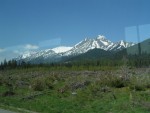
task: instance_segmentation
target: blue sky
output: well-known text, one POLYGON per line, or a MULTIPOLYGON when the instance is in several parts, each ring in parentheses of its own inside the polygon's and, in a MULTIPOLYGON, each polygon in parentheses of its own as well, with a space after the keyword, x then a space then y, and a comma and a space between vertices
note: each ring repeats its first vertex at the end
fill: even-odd
POLYGON ((137 34, 136 27, 138 26, 140 34, 140 41, 150 37, 150 9, 149 4, 150 6, 150 0, 0 0, 0 61, 5 58, 10 59, 8 58, 13 57, 23 53, 24 52, 33 50, 35 51, 45 47, 45 48, 49 48, 62 45, 71 46, 77 43, 87 37, 92 38, 96 38, 100 34, 106 36, 110 40, 115 42, 123 39, 124 40, 137 42, 137 34))

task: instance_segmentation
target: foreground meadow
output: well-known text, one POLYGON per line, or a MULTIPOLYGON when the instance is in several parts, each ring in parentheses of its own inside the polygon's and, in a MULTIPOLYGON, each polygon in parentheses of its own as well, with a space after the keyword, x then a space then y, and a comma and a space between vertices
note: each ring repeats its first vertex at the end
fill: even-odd
POLYGON ((28 112, 53 113, 136 113, 150 113, 150 68, 135 68, 121 67, 116 69, 103 70, 105 69, 93 71, 89 70, 78 70, 80 71, 73 70, 69 70, 64 71, 60 70, 52 70, 47 67, 32 67, 34 68, 13 69, 0 71, 0 107, 2 108, 9 109, 20 112, 28 112))

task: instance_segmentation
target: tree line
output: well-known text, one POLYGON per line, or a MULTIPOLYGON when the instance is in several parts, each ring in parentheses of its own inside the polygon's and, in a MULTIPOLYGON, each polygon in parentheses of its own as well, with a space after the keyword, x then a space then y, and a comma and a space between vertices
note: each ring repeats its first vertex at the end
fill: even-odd
POLYGON ((2 62, 1 62, 0 66, 0 70, 11 69, 18 68, 22 68, 39 67, 48 67, 54 69, 64 69, 68 68, 77 69, 89 69, 100 67, 118 67, 124 65, 126 65, 132 67, 146 67, 150 66, 150 55, 148 54, 145 54, 141 55, 132 55, 124 56, 119 58, 113 57, 115 58, 106 58, 94 59, 90 60, 90 59, 81 60, 73 61, 68 61, 56 63, 55 62, 53 63, 36 64, 32 64, 28 62, 22 61, 11 60, 7 61, 6 59, 2 62))

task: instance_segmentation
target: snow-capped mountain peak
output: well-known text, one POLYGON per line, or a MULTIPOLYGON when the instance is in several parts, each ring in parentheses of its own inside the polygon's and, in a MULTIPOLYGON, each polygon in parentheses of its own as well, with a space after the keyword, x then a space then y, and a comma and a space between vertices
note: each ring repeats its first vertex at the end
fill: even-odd
POLYGON ((97 39, 102 40, 106 39, 106 37, 102 35, 98 35, 97 39))
POLYGON ((23 56, 18 58, 28 61, 30 61, 36 59, 45 59, 45 63, 46 61, 46 59, 51 59, 48 61, 58 61, 63 56, 72 56, 82 54, 87 52, 88 51, 96 48, 101 49, 108 51, 115 51, 123 49, 134 45, 134 43, 128 42, 122 40, 118 42, 114 43, 109 40, 104 36, 102 35, 98 35, 98 37, 94 38, 90 39, 92 38, 86 38, 75 45, 76 46, 71 47, 61 46, 54 48, 50 49, 42 50, 38 52, 32 53, 26 53, 22 55, 23 56))
POLYGON ((125 41, 121 40, 119 43, 121 44, 119 45, 126 47, 125 41))
POLYGON ((85 38, 84 41, 87 41, 88 39, 89 38, 85 38))
POLYGON ((72 49, 72 47, 71 47, 62 46, 58 47, 51 49, 56 53, 61 53, 66 52, 72 49))
POLYGON ((118 42, 119 45, 124 47, 125 48, 135 45, 135 44, 131 42, 127 42, 123 40, 122 40, 118 42))
POLYGON ((31 51, 25 51, 25 52, 17 58, 22 59, 24 59, 28 57, 32 57, 30 56, 36 53, 37 52, 31 51))
POLYGON ((68 55, 66 56, 71 55, 75 55, 79 54, 84 53, 92 49, 98 48, 101 49, 108 50, 110 46, 108 45, 113 45, 113 43, 105 38, 106 37, 102 35, 98 35, 98 37, 94 39, 85 39, 80 42, 74 46, 71 50, 66 52, 65 55, 68 55))
POLYGON ((97 41, 105 46, 111 45, 113 43, 111 41, 106 38, 106 37, 102 35, 98 35, 97 39, 96 37, 96 41, 97 41))
POLYGON ((31 53, 27 52, 29 53, 25 53, 21 56, 24 60, 24 58, 32 56, 31 55, 31 53))

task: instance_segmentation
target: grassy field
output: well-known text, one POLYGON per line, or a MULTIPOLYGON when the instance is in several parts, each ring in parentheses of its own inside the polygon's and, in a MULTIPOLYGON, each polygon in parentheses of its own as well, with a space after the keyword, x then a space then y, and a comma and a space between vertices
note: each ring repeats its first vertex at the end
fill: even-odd
POLYGON ((0 108, 11 109, 16 110, 20 112, 31 112, 31 111, 43 113, 149 113, 150 111, 150 68, 134 68, 130 69, 127 67, 121 67, 117 69, 108 70, 90 71, 85 70, 77 71, 73 70, 69 71, 69 70, 64 71, 60 70, 52 70, 47 67, 46 68, 42 67, 35 67, 37 68, 19 69, 14 69, 10 70, 0 71, 0 108), (28 109, 30 111, 24 111, 28 109))

